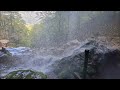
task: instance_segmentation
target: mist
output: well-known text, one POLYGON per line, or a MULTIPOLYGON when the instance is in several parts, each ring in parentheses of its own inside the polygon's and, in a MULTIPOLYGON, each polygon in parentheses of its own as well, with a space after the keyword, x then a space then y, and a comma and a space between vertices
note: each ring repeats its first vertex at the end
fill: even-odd
POLYGON ((37 41, 39 41, 37 45, 36 43, 36 46, 47 46, 45 47, 54 46, 58 46, 65 43, 76 39, 80 41, 90 37, 95 37, 107 35, 113 36, 113 34, 118 35, 119 33, 119 12, 109 11, 57 11, 54 17, 46 18, 42 24, 43 24, 43 27, 41 29, 37 29, 36 27, 36 31, 39 33, 37 37, 34 37, 37 43, 37 41), (39 45, 39 44, 43 44, 44 45, 39 45), (41 33, 41 37, 40 35, 41 33))
MULTIPOLYGON (((90 40, 95 40, 107 47, 113 48, 113 47, 118 49, 119 48, 120 40, 120 12, 118 11, 0 11, 0 48, 4 47, 10 54, 11 52, 11 57, 5 58, 5 63, 2 58, 0 61, 0 75, 2 77, 13 71, 20 70, 33 70, 47 74, 53 73, 52 70, 54 69, 53 64, 58 65, 54 63, 61 61, 66 57, 73 56, 76 50, 80 48, 79 53, 83 52, 84 49, 80 49, 81 46, 85 44, 90 40), (6 42, 4 41, 3 43, 3 40, 7 40, 6 42)), ((51 76, 52 75, 48 76, 51 78, 59 78, 55 75, 51 76)), ((1 58, 3 54, 4 53, 1 53, 1 58)))

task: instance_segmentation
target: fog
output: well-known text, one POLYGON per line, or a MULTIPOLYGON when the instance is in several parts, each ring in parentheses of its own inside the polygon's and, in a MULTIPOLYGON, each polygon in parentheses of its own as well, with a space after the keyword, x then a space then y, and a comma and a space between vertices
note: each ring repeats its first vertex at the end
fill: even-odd
MULTIPOLYGON (((109 38, 115 37, 118 38, 120 37, 120 12, 118 11, 0 11, 0 40, 5 39, 9 40, 9 42, 5 48, 13 54, 11 55, 18 58, 16 59, 6 63, 0 63, 1 67, 1 76, 8 74, 9 72, 22 69, 23 70, 29 69, 39 71, 43 71, 41 72, 48 73, 52 69, 51 65, 57 61, 58 61, 65 57, 70 56, 72 55, 74 51, 84 44, 86 40, 93 39, 97 39, 102 37, 109 38)), ((117 38, 118 42, 120 42, 118 39, 117 38)), ((1 47, 3 47, 2 44, 1 47)))

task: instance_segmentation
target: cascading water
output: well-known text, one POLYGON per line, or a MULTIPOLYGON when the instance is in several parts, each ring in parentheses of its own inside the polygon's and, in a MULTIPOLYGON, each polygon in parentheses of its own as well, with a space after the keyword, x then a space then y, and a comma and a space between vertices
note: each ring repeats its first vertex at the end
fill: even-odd
MULTIPOLYGON (((83 41, 91 37, 96 37, 94 38, 101 36, 111 36, 111 34, 118 35, 119 35, 118 31, 120 26, 118 22, 119 22, 119 12, 117 15, 113 12, 102 12, 80 11, 56 11, 54 15, 54 17, 49 17, 48 19, 46 14, 46 16, 42 23, 38 24, 39 28, 35 29, 36 33, 33 34, 33 38, 32 35, 30 38, 33 46, 31 47, 33 48, 23 47, 11 48, 7 48, 8 51, 12 54, 12 58, 15 58, 7 61, 7 63, 0 63, 0 76, 3 76, 9 73, 10 72, 17 70, 21 70, 28 69, 38 71, 42 71, 40 72, 46 73, 50 72, 52 69, 52 64, 56 62, 58 60, 60 60, 65 57, 70 56, 72 55, 74 51, 86 43, 86 41, 83 41), (115 19, 112 17, 116 17, 115 19), (114 27, 112 26, 113 24, 114 26, 114 27)), ((84 49, 85 48, 81 48, 83 49, 80 49, 83 53, 84 49)))
POLYGON ((80 42, 76 40, 74 40, 58 48, 50 48, 48 51, 46 48, 45 52, 46 51, 45 53, 44 50, 40 49, 42 50, 38 49, 40 50, 33 50, 29 48, 25 47, 11 48, 7 48, 7 49, 11 54, 12 52, 12 56, 14 57, 18 57, 13 61, 9 61, 13 63, 10 64, 10 63, 3 65, 5 67, 1 67, 3 68, 3 72, 2 72, 1 76, 3 76, 9 73, 10 72, 18 70, 25 70, 29 69, 31 70, 40 71, 44 73, 47 73, 51 71, 52 69, 52 64, 58 60, 60 60, 64 57, 69 56, 72 54, 75 49, 77 49, 78 46, 82 45, 82 42, 80 45, 80 42))

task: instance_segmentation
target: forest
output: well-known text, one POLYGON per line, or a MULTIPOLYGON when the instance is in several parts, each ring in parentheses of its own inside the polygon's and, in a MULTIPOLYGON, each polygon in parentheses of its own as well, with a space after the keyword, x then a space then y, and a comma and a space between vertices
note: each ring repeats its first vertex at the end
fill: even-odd
POLYGON ((116 79, 120 79, 120 70, 119 72, 120 66, 120 11, 0 11, 0 78, 3 79, 116 79))

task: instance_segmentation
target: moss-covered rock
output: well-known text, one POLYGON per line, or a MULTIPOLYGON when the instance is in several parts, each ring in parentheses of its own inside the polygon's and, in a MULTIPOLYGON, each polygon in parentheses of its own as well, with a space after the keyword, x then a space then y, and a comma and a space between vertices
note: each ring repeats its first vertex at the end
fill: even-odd
POLYGON ((17 70, 19 71, 15 71, 11 72, 2 78, 7 79, 47 79, 47 75, 43 74, 42 72, 38 72, 30 70, 17 70))

